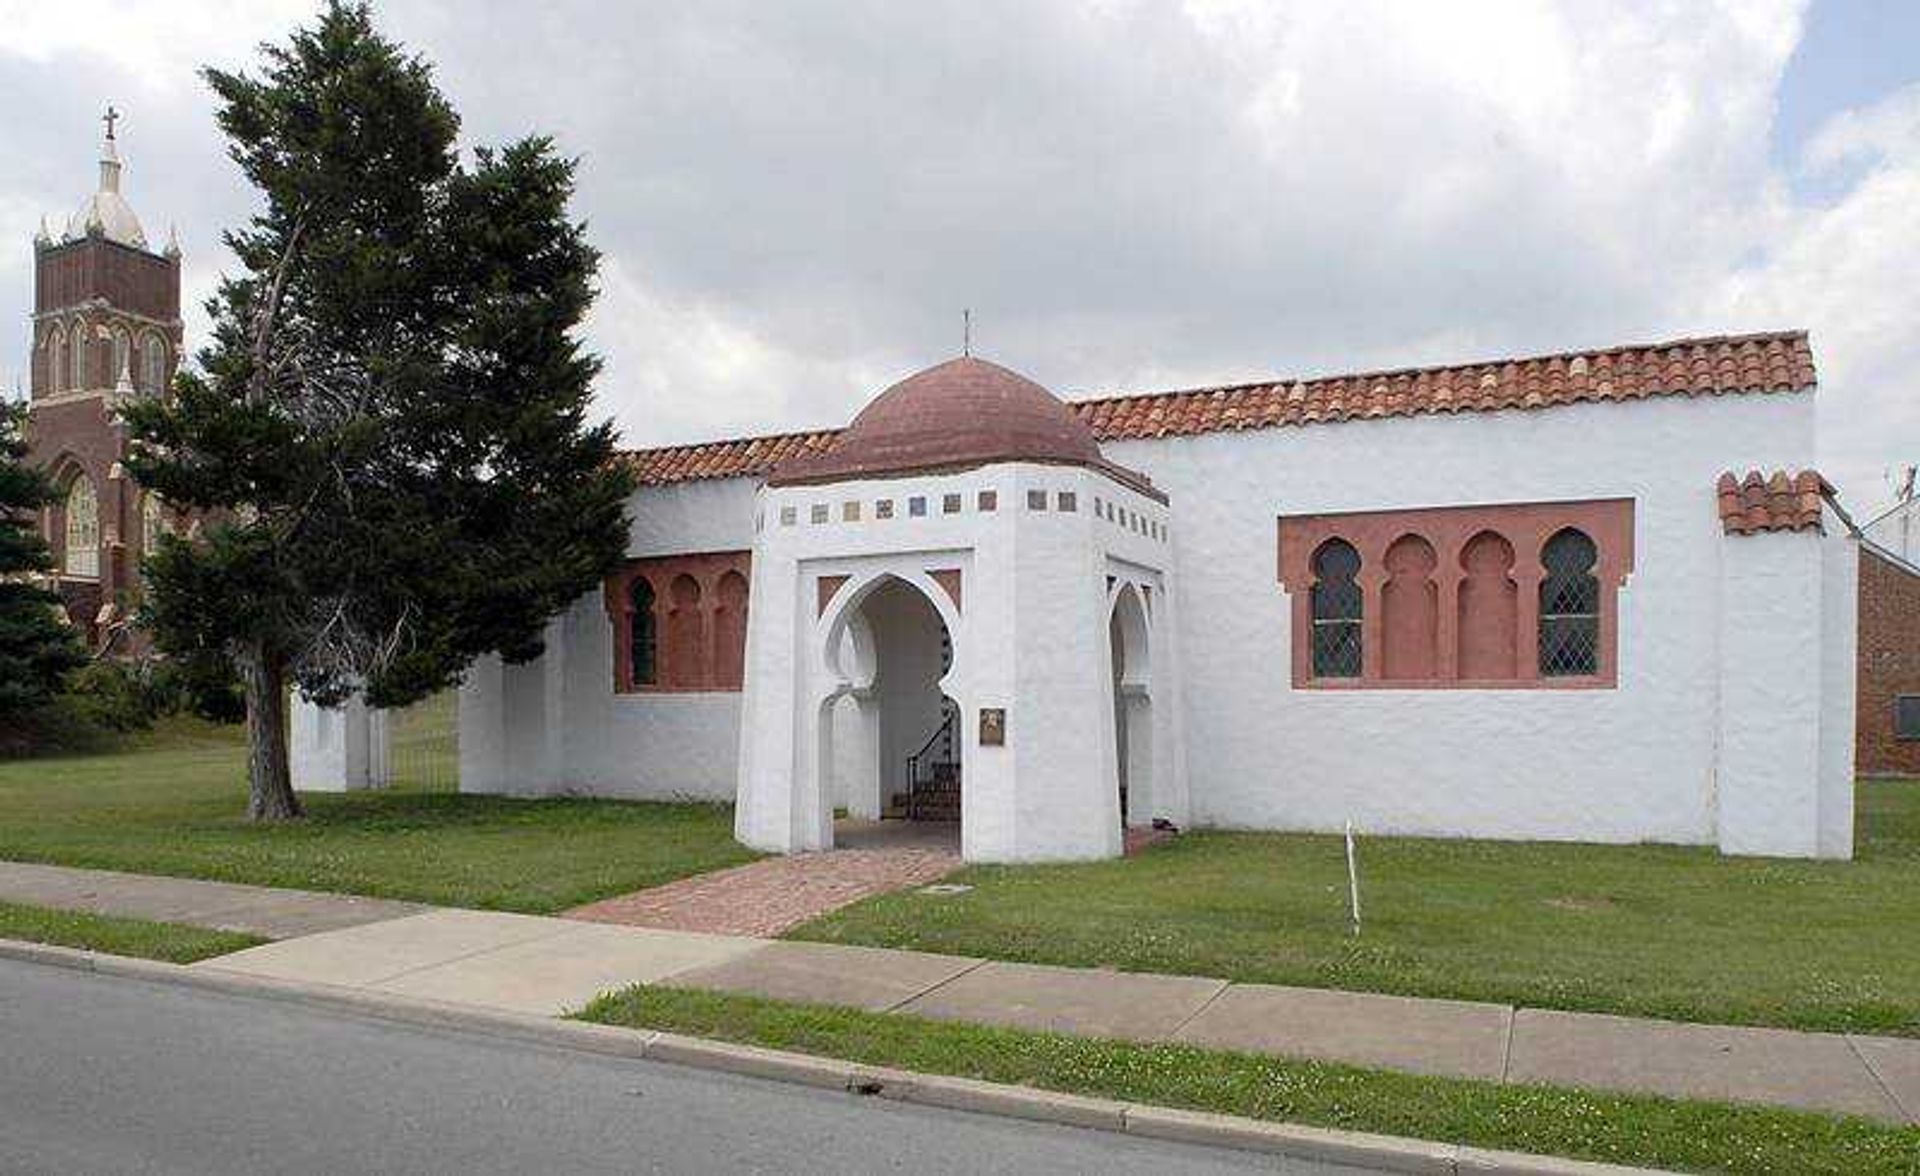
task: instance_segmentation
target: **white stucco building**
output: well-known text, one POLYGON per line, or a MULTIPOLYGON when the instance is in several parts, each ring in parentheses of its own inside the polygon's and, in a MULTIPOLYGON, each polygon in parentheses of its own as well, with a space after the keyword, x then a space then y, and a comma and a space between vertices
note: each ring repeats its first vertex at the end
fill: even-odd
POLYGON ((773 436, 635 453, 628 566, 550 625, 545 656, 527 665, 479 664, 461 691, 461 788, 482 792, 731 799, 742 842, 787 853, 831 846, 834 813, 954 821, 971 861, 1083 860, 1121 853, 1125 825, 1209 826, 1446 836, 1718 845, 1726 853, 1848 857, 1851 851, 1856 548, 1815 473, 1814 367, 1804 335, 1775 333, 1429 369, 1063 403, 1022 376, 970 357, 931 367, 884 392, 844 431, 773 436))

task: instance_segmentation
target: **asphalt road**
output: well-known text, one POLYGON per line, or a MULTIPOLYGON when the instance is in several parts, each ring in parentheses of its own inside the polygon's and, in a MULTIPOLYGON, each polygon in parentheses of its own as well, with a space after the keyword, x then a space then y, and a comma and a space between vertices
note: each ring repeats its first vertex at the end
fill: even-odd
POLYGON ((0 1173, 573 1173, 577 1172, 964 1173, 1098 1172, 1101 1176, 1278 1172, 1330 1176, 1360 1171, 1250 1154, 1162 1144, 1122 1136, 941 1110, 467 1034, 400 1026, 286 1004, 0 960, 0 1173))

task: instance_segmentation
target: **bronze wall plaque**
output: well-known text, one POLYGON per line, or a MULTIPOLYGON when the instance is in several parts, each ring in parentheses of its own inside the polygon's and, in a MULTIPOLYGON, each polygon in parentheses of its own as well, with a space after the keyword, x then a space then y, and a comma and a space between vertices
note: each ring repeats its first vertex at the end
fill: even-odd
POLYGON ((979 717, 979 745, 984 746, 1001 746, 1005 744, 1006 732, 1006 711, 1002 708, 982 708, 979 717))

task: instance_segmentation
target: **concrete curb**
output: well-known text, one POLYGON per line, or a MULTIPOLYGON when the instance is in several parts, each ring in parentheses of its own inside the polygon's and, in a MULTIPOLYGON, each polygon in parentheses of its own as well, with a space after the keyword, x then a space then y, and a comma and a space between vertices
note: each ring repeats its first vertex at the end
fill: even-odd
POLYGON ((947 1109, 1011 1117, 1178 1142, 1435 1176, 1647 1176, 1648 1170, 1122 1102, 955 1077, 896 1070, 842 1060, 673 1034, 528 1015, 317 983, 273 979, 220 970, 215 960, 194 967, 0 938, 0 958, 284 1002, 421 1027, 477 1033, 602 1055, 655 1061, 947 1109))

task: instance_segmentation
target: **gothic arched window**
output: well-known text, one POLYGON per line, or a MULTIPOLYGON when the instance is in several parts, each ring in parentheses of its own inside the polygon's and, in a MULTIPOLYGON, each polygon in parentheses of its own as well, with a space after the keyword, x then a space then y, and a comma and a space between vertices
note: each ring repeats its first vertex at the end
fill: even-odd
POLYGON ((1314 677, 1333 678, 1360 677, 1363 663, 1362 619, 1364 598, 1356 579, 1361 563, 1359 552, 1349 543, 1337 538, 1328 540, 1315 552, 1312 562, 1314 580, 1311 590, 1312 667, 1314 677))
POLYGON ((112 369, 109 375, 109 381, 116 386, 124 375, 131 383, 133 377, 130 335, 123 329, 118 329, 113 333, 112 360, 112 369))
POLYGON ((63 391, 68 370, 68 339, 65 331, 57 325, 52 328, 48 343, 48 356, 46 369, 48 391, 55 393, 63 391))
POLYGON ((167 529, 163 508, 158 495, 148 491, 142 498, 141 517, 141 553, 143 558, 151 555, 158 549, 160 537, 167 529))
POLYGON ((167 349, 163 340, 154 335, 148 335, 143 343, 143 366, 141 382, 142 391, 157 393, 163 390, 166 381, 167 349))
POLYGON ((77 391, 85 390, 87 386, 86 365, 86 329, 84 324, 76 324, 71 335, 69 355, 70 365, 68 380, 68 389, 77 391))
POLYGON ((658 658, 658 627, 655 609, 655 595, 652 585, 643 577, 635 577, 629 586, 628 599, 630 623, 629 652, 630 686, 652 686, 657 680, 658 658))
POLYGON ((1543 547, 1541 558, 1546 574, 1540 585, 1539 666, 1542 677, 1588 676, 1598 674, 1600 592, 1598 579, 1594 572, 1599 553, 1593 541, 1578 528, 1566 528, 1553 535, 1543 547))
POLYGON ((65 498, 65 514, 63 571, 74 576, 97 577, 99 573, 100 522, 97 497, 92 480, 85 472, 79 472, 74 479, 65 498))

